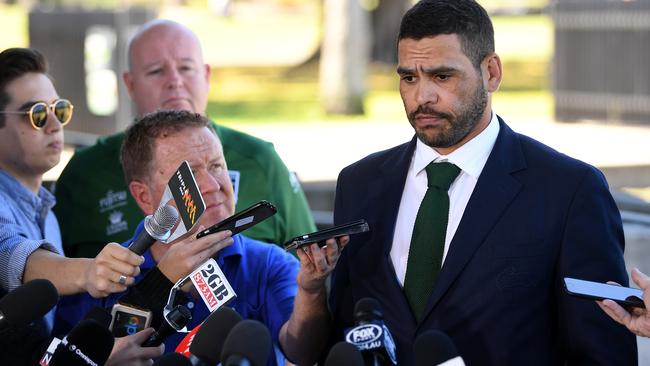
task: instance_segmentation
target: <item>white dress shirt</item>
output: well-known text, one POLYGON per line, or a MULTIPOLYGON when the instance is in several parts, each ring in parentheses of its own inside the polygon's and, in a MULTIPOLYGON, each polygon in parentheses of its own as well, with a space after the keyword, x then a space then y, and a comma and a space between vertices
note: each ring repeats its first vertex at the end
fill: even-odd
POLYGON ((417 139, 415 151, 409 167, 398 213, 390 256, 399 282, 403 286, 406 273, 409 252, 412 233, 419 207, 427 189, 427 177, 425 169, 431 161, 442 162, 448 161, 459 167, 461 171, 456 179, 452 184, 448 192, 450 201, 449 215, 443 255, 443 264, 448 252, 451 241, 458 227, 464 211, 493 147, 500 129, 496 114, 492 112, 492 117, 488 126, 478 135, 448 155, 442 155, 432 148, 417 139))

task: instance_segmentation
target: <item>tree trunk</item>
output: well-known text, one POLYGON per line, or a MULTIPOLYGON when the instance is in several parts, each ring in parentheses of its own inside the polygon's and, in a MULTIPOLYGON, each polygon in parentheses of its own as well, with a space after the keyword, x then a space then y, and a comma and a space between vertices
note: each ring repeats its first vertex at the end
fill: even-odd
POLYGON ((363 101, 366 91, 366 67, 368 62, 370 49, 369 13, 360 7, 359 0, 324 0, 324 37, 322 45, 320 65, 320 91, 322 104, 328 114, 363 114, 363 101))
POLYGON ((372 47, 372 60, 392 64, 397 64, 396 46, 397 37, 402 16, 412 6, 413 0, 380 0, 378 6, 372 13, 372 33, 374 37, 372 47))

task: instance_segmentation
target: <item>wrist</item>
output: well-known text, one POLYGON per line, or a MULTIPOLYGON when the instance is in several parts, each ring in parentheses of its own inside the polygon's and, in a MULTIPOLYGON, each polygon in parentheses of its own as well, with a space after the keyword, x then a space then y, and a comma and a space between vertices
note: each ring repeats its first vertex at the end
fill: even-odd
POLYGON ((91 292, 91 278, 92 272, 93 259, 85 258, 74 258, 73 261, 77 262, 71 268, 80 268, 79 273, 72 274, 74 279, 75 288, 75 292, 91 292))
POLYGON ((300 286, 298 288, 298 292, 297 296, 299 296, 305 301, 311 303, 318 303, 326 299, 327 295, 326 291, 325 286, 321 286, 314 288, 307 289, 300 286))

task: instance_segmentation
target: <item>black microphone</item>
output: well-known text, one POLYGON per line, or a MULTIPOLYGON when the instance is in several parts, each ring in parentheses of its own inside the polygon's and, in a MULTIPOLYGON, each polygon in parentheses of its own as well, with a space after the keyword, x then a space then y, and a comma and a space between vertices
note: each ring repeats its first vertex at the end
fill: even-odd
POLYGON ((222 307, 211 313, 202 324, 189 346, 190 355, 189 358, 193 366, 204 366, 208 365, 212 366, 218 364, 220 360, 225 342, 229 334, 236 325, 242 321, 242 317, 237 312, 230 308, 226 307, 222 307))
POLYGON ((416 337, 414 344, 414 353, 416 362, 416 366, 429 366, 433 365, 456 366, 466 366, 463 360, 459 355, 458 351, 450 338, 442 332, 437 330, 429 330, 416 337))
POLYGON ((342 365, 355 366, 365 366, 363 358, 359 350, 356 346, 346 342, 339 342, 334 345, 328 354, 327 358, 325 362, 325 366, 338 366, 342 365))
POLYGON ((182 355, 178 353, 169 353, 164 355, 154 362, 153 366, 192 366, 191 362, 187 358, 182 355))
POLYGON ((175 207, 167 205, 163 205, 156 210, 153 215, 146 216, 144 223, 144 228, 128 247, 132 251, 140 256, 155 242, 165 240, 169 237, 170 232, 180 215, 175 207))
POLYGON ((104 365, 110 354, 114 344, 114 338, 110 331, 97 321, 89 319, 85 319, 76 325, 57 347, 49 363, 50 366, 77 366, 104 365))
POLYGON ((58 292, 52 283, 45 279, 35 279, 20 286, 8 293, 0 299, 0 330, 10 327, 14 328, 26 326, 42 317, 50 311, 58 303, 58 292))
POLYGON ((355 303, 354 313, 356 326, 345 331, 345 341, 354 345, 361 351, 366 365, 396 365, 396 356, 395 352, 396 346, 388 329, 383 322, 383 315, 380 305, 377 300, 370 298, 364 298, 355 303))
POLYGON ((272 343, 270 334, 265 325, 255 320, 248 319, 240 322, 234 326, 224 343, 221 358, 221 362, 222 366, 265 366, 272 351, 272 343))
MULTIPOLYGON (((84 316, 82 320, 91 320, 95 321, 102 326, 108 330, 112 319, 111 314, 105 309, 99 306, 93 306, 84 316)), ((49 366, 54 353, 56 349, 61 342, 61 340, 55 337, 49 343, 46 349, 42 350, 44 352, 40 352, 37 354, 43 354, 40 359, 39 365, 44 366, 49 366)))
POLYGON ((153 334, 142 345, 142 347, 155 347, 160 345, 164 340, 166 338, 177 332, 177 329, 182 329, 192 320, 192 314, 188 308, 179 304, 171 310, 167 317, 169 321, 173 322, 174 326, 170 325, 167 320, 163 320, 158 330, 153 334))

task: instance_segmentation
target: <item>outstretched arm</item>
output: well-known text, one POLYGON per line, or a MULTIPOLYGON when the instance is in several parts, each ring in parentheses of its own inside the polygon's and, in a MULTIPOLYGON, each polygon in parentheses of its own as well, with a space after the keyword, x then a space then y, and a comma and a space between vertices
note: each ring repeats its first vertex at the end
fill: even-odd
POLYGON ((325 284, 327 278, 334 268, 342 251, 349 241, 349 237, 345 236, 338 240, 334 239, 327 240, 325 247, 321 248, 316 244, 311 245, 304 250, 298 249, 297 253, 300 260, 300 270, 297 277, 298 291, 295 298, 294 309, 290 318, 283 326, 280 331, 279 340, 287 358, 298 364, 312 364, 316 361, 329 336, 330 316, 327 306, 327 296, 325 284))
POLYGON ((123 291, 134 282, 134 277, 140 273, 139 266, 143 263, 143 258, 116 243, 108 243, 95 258, 68 258, 44 249, 38 249, 31 253, 27 259, 23 275, 23 283, 36 278, 43 278, 51 280, 61 295, 68 295, 83 292, 87 292, 92 296, 97 298, 106 296, 112 293, 123 291), (120 276, 124 277, 120 283, 120 276))

